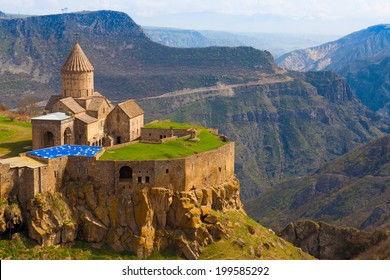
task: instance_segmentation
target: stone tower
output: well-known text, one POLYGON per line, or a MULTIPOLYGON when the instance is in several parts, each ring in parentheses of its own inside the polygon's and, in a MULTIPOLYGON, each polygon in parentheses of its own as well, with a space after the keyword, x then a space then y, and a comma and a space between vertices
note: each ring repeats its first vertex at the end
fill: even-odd
POLYGON ((92 96, 94 93, 94 68, 88 59, 78 43, 76 42, 71 52, 63 66, 61 70, 62 86, 62 97, 84 98, 92 96))

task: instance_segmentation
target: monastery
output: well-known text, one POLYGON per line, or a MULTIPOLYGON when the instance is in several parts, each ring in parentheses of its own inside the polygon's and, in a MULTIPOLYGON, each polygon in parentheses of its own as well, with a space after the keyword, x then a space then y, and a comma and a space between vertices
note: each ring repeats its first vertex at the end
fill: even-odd
POLYGON ((14 158, 0 159, 0 200, 17 199, 23 207, 39 193, 59 191, 65 182, 91 182, 108 193, 116 195, 128 195, 145 188, 163 188, 174 191, 186 191, 217 186, 234 179, 234 142, 228 142, 226 137, 218 134, 217 130, 209 130, 222 141, 220 147, 181 158, 168 158, 153 160, 101 160, 100 156, 108 149, 139 141, 154 146, 168 141, 185 137, 197 142, 196 129, 156 128, 144 127, 144 113, 134 100, 129 100, 115 106, 105 97, 94 90, 94 68, 77 42, 61 69, 62 87, 62 94, 52 96, 47 103, 44 114, 32 119, 32 140, 33 150, 14 158))
POLYGON ((47 114, 32 119, 33 143, 33 150, 66 144, 70 144, 94 146, 109 146, 129 142, 140 138, 141 134, 141 129, 144 125, 144 113, 134 100, 129 100, 114 106, 113 106, 109 100, 94 89, 94 68, 86 56, 77 41, 69 56, 65 62, 61 70, 62 86, 62 95, 55 95, 50 98, 45 109, 47 114))

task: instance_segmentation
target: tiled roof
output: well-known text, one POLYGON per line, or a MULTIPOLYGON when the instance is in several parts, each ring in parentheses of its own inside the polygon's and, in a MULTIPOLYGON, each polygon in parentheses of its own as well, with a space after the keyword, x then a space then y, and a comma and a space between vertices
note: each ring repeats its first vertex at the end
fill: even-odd
POLYGON ((45 105, 45 110, 49 110, 50 111, 55 104, 62 98, 62 95, 52 95, 49 100, 46 106, 45 105))
POLYGON ((61 71, 72 72, 89 72, 94 71, 94 68, 83 51, 78 43, 76 41, 76 43, 70 54, 67 59, 62 68, 61 71))
POLYGON ((78 104, 72 97, 68 97, 66 98, 62 98, 59 102, 63 103, 67 108, 75 114, 81 113, 85 111, 85 109, 78 104))
POLYGON ((93 96, 91 101, 89 105, 88 106, 87 110, 92 111, 98 111, 102 105, 104 101, 105 98, 101 96, 93 96))
POLYGON ((119 107, 131 118, 144 114, 144 112, 138 105, 134 100, 128 100, 124 102, 117 105, 119 107))
POLYGON ((75 118, 78 120, 82 121, 84 123, 88 124, 93 123, 97 121, 97 119, 90 116, 85 113, 81 113, 83 114, 76 115, 75 118))

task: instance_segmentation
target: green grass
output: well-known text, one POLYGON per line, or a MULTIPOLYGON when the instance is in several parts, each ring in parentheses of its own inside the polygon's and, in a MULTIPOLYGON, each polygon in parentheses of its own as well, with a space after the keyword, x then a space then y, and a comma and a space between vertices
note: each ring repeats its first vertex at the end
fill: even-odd
POLYGON ((0 259, 23 260, 65 260, 69 259, 82 260, 115 260, 137 259, 134 255, 129 252, 116 252, 107 246, 103 246, 99 248, 95 248, 82 241, 76 241, 73 245, 53 246, 44 246, 42 247, 36 244, 32 239, 28 238, 22 234, 18 233, 13 235, 13 240, 0 240, 0 259))
POLYGON ((270 260, 274 259, 278 260, 285 259, 289 260, 306 259, 314 259, 313 257, 301 251, 290 243, 282 240, 277 236, 271 233, 268 229, 257 223, 254 220, 242 213, 237 211, 228 211, 223 213, 219 212, 214 212, 214 215, 218 215, 218 220, 228 228, 231 228, 228 232, 229 237, 212 243, 204 248, 202 253, 199 258, 204 260, 223 259, 244 259, 266 259, 270 260), (250 252, 252 247, 255 251, 260 246, 262 246, 262 251, 261 256, 253 256, 250 252), (244 241, 245 245, 242 248, 233 242, 239 239, 244 241), (249 234, 249 227, 255 230, 255 234, 249 234), (269 246, 268 250, 266 246, 269 246))
POLYGON ((20 153, 27 151, 26 146, 31 148, 32 142, 32 127, 30 122, 11 121, 9 117, 5 116, 0 116, 0 158, 16 156, 20 153))
MULTIPOLYGON (((100 160, 154 160, 159 159, 180 158, 218 148, 225 144, 225 143, 220 140, 218 136, 214 135, 207 130, 209 129, 198 127, 200 133, 196 136, 201 140, 198 142, 194 142, 188 141, 189 136, 159 144, 152 144, 138 143, 108 150, 100 157, 100 160)), ((169 128, 170 123, 167 124, 169 128)), ((188 126, 188 128, 192 126, 188 126)))
POLYGON ((186 129, 193 128, 200 129, 204 128, 198 125, 193 125, 189 124, 181 123, 166 121, 161 121, 159 122, 150 123, 146 125, 145 124, 145 128, 157 128, 168 129, 172 127, 172 128, 177 129, 186 129))

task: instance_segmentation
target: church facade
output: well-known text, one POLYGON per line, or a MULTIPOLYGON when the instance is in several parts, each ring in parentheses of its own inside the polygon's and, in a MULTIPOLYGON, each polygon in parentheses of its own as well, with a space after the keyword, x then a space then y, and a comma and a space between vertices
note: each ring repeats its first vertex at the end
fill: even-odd
POLYGON ((94 89, 94 68, 81 48, 77 41, 70 54, 61 69, 62 89, 62 95, 52 95, 45 108, 45 114, 31 119, 32 125, 33 150, 66 144, 86 145, 95 146, 110 146, 136 140, 140 138, 141 134, 141 129, 144 125, 144 113, 134 100, 128 100, 115 106, 105 97, 94 89))

